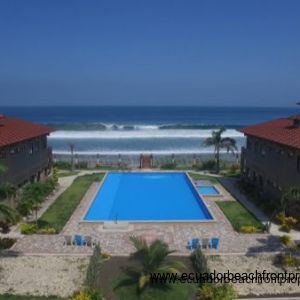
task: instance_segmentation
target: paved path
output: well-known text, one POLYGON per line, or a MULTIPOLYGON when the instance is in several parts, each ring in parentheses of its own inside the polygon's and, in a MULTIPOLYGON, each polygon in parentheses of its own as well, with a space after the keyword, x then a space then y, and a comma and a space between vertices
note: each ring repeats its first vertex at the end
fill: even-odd
POLYGON ((90 188, 64 228, 61 234, 50 236, 35 235, 22 237, 13 247, 12 250, 20 254, 33 255, 76 254, 80 255, 85 254, 90 254, 92 250, 88 247, 63 246, 64 235, 72 235, 76 234, 89 235, 99 242, 103 251, 115 255, 129 255, 134 249, 130 241, 129 236, 135 236, 154 239, 158 238, 163 240, 169 244, 170 248, 176 250, 176 255, 190 255, 190 251, 186 247, 188 240, 195 237, 204 238, 219 237, 221 241, 220 246, 220 251, 212 250, 205 250, 206 254, 235 255, 252 255, 278 252, 283 250, 278 238, 272 236, 267 234, 240 234, 234 231, 231 225, 220 209, 212 199, 203 199, 215 217, 215 222, 210 222, 162 223, 158 222, 146 223, 134 223, 129 226, 127 230, 103 230, 103 224, 96 222, 81 222, 89 206, 91 201, 98 190, 100 184, 94 183, 90 188))
MULTIPOLYGON (((37 255, 49 254, 53 255, 58 254, 67 254, 90 255, 92 251, 90 247, 63 246, 64 235, 70 235, 79 234, 91 236, 99 242, 103 251, 116 255, 128 255, 134 250, 130 242, 129 237, 134 235, 149 239, 158 238, 163 240, 168 243, 171 249, 175 249, 177 255, 189 255, 190 253, 186 246, 188 240, 195 237, 204 238, 219 237, 221 241, 219 253, 215 250, 205 251, 209 254, 232 255, 252 255, 279 252, 283 250, 278 238, 272 234, 240 234, 236 232, 215 202, 211 197, 203 197, 206 204, 215 218, 215 222, 158 223, 160 222, 144 223, 133 223, 125 230, 112 229, 108 230, 103 228, 103 224, 96 222, 81 222, 93 198, 98 190, 100 183, 94 183, 87 192, 81 202, 60 234, 51 236, 47 235, 40 235, 22 236, 13 247, 13 251, 20 254, 37 255)), ((230 181, 225 182, 221 180, 225 187, 247 207, 263 221, 267 219, 264 215, 249 203, 238 191, 230 181)), ((60 187, 56 194, 56 196, 62 193, 71 183, 78 176, 89 173, 95 173, 95 171, 83 171, 74 176, 60 178, 60 187)), ((226 191, 220 196, 220 200, 224 200, 232 199, 231 195, 226 191)), ((53 195, 45 207, 43 207, 44 210, 57 198, 53 195)))

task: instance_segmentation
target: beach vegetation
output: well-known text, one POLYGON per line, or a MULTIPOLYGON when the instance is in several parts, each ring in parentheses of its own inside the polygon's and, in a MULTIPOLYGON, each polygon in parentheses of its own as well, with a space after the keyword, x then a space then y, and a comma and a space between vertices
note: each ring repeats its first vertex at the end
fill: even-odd
POLYGON ((114 288, 116 290, 130 286, 134 286, 135 292, 137 294, 143 294, 147 289, 157 287, 160 289, 170 289, 171 287, 165 282, 154 283, 151 279, 150 274, 156 273, 163 274, 180 273, 185 266, 180 262, 171 260, 168 256, 175 251, 170 250, 167 244, 160 240, 155 241, 149 245, 142 238, 132 237, 130 239, 134 246, 136 251, 130 255, 130 260, 134 261, 136 264, 128 267, 124 270, 124 276, 120 278, 114 288))
POLYGON ((85 284, 88 288, 93 289, 97 289, 99 281, 100 273, 103 262, 105 259, 102 254, 101 249, 99 245, 96 245, 93 251, 93 255, 90 258, 88 268, 87 270, 85 284))
POLYGON ((176 169, 177 165, 178 164, 174 161, 165 161, 167 162, 162 163, 160 167, 163 170, 172 170, 176 169))
POLYGON ((262 223, 250 212, 242 205, 239 202, 235 201, 216 201, 217 204, 230 222, 235 230, 240 231, 241 231, 241 228, 245 226, 249 226, 257 228, 257 231, 261 231, 265 229, 262 223))
MULTIPOLYGON (((201 274, 208 273, 210 272, 209 269, 207 260, 205 256, 200 248, 197 248, 191 255, 191 257, 190 257, 193 264, 194 270, 195 268, 196 273, 201 274)), ((201 287, 203 283, 200 280, 199 284, 201 287)))
POLYGON ((38 228, 37 224, 29 223, 24 223, 20 225, 20 230, 22 234, 26 234, 26 235, 30 234, 34 234, 37 233, 38 229, 38 228))
POLYGON ((245 226, 241 226, 239 231, 242 233, 257 233, 259 231, 256 226, 251 225, 247 225, 245 226))
POLYGON ((100 290, 89 288, 87 288, 83 290, 76 293, 75 294, 72 298, 71 300, 100 300, 104 299, 102 294, 100 290))
POLYGON ((0 187, 0 197, 3 199, 8 200, 11 208, 14 208, 15 206, 15 199, 17 195, 17 188, 13 185, 9 183, 3 183, 0 187))
POLYGON ((231 300, 236 299, 239 297, 238 296, 232 285, 228 284, 206 284, 199 288, 196 297, 197 300, 231 300))
POLYGON ((282 244, 288 247, 293 246, 294 244, 294 242, 291 236, 289 235, 284 235, 280 237, 280 240, 282 244))
POLYGON ((214 130, 211 134, 213 135, 205 140, 205 145, 208 146, 213 146, 214 150, 216 166, 215 171, 216 169, 216 173, 219 173, 220 169, 220 151, 223 149, 227 150, 227 152, 232 152, 230 153, 235 154, 237 151, 236 140, 232 138, 228 137, 222 137, 223 133, 227 130, 224 128, 222 128, 218 130, 214 130))
POLYGON ((16 241, 15 239, 9 238, 0 238, 0 250, 3 250, 11 248, 16 241))
POLYGON ((37 182, 27 185, 23 190, 22 194, 21 199, 17 207, 18 212, 22 215, 26 216, 33 213, 35 214, 35 220, 37 223, 37 214, 43 202, 45 201, 46 197, 50 195, 54 190, 57 184, 56 180, 52 178, 48 178, 45 182, 37 182))
POLYGON ((99 182, 103 179, 104 173, 95 173, 77 177, 73 182, 50 206, 40 218, 38 222, 40 228, 51 227, 56 229, 56 232, 60 232, 75 210, 85 194, 93 182, 99 182))
POLYGON ((290 232, 295 226, 298 222, 298 221, 296 218, 289 216, 290 217, 286 216, 286 215, 284 211, 283 211, 278 214, 277 213, 276 219, 279 223, 280 225, 280 229, 281 231, 290 232))
POLYGON ((299 257, 295 256, 290 253, 286 254, 279 254, 276 258, 277 263, 284 267, 299 267, 300 265, 300 261, 299 257))
POLYGON ((58 161, 54 163, 54 167, 60 170, 71 170, 71 163, 67 161, 58 161))

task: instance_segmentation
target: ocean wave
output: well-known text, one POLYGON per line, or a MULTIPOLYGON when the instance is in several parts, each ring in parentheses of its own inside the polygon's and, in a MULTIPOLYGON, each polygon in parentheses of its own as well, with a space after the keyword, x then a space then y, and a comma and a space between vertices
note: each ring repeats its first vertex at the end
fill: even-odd
MULTIPOLYGON (((155 150, 151 150, 153 151, 145 150, 146 151, 140 150, 114 150, 110 151, 94 150, 79 151, 75 151, 75 156, 76 154, 81 155, 89 155, 93 156, 98 155, 131 155, 150 154, 157 155, 186 154, 190 155, 205 154, 213 154, 214 150, 210 148, 210 149, 205 148, 201 149, 192 149, 188 148, 190 149, 177 149, 155 150)), ((70 151, 64 150, 54 150, 53 153, 55 155, 70 155, 70 151)), ((222 150, 221 153, 225 153, 227 152, 222 150)))
MULTIPOLYGON (((185 139, 197 138, 198 139, 210 137, 213 129, 201 129, 196 130, 178 129, 161 130, 153 129, 148 128, 147 130, 131 131, 72 131, 60 130, 55 132, 50 135, 49 139, 163 139, 168 139, 172 138, 185 139)), ((225 131, 224 136, 228 137, 237 138, 243 138, 243 134, 234 129, 229 129, 225 131)))
POLYGON ((69 131, 130 131, 158 130, 191 129, 189 130, 196 129, 214 129, 222 127, 229 128, 237 129, 243 126, 233 124, 224 126, 219 124, 188 124, 184 123, 180 124, 181 123, 167 124, 116 124, 94 123, 48 123, 47 126, 52 127, 58 130, 69 131))

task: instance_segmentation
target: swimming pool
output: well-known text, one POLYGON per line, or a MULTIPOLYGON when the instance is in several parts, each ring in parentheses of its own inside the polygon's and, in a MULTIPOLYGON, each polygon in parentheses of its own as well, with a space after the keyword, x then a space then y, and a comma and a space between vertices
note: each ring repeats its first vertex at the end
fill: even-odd
POLYGON ((213 186, 211 185, 207 185, 209 186, 197 186, 197 189, 198 191, 201 195, 212 196, 220 195, 219 191, 213 186))
POLYGON ((84 221, 168 221, 203 221, 214 220, 211 214, 188 177, 185 173, 139 172, 110 172, 106 176, 89 209, 84 217, 84 221))

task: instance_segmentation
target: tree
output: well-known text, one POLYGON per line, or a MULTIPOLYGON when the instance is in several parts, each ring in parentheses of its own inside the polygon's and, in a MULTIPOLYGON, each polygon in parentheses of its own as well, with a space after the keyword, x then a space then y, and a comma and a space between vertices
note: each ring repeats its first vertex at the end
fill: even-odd
POLYGON ((74 169, 74 153, 75 145, 72 143, 69 144, 71 155, 71 171, 75 170, 74 169))
POLYGON ((5 233, 9 231, 9 226, 13 223, 15 223, 18 219, 18 215, 16 211, 8 206, 3 204, 0 204, 0 227, 2 232, 5 233))
MULTIPOLYGON (((115 287, 115 289, 126 286, 136 285, 136 290, 138 294, 144 291, 147 287, 154 286, 150 279, 150 273, 163 274, 180 273, 179 269, 184 268, 183 264, 179 262, 169 260, 167 256, 175 251, 170 251, 167 244, 160 240, 156 240, 150 246, 143 239, 135 237, 129 237, 135 247, 136 251, 130 255, 130 259, 137 263, 133 266, 125 268, 125 277, 120 280, 115 287)), ((160 283, 160 285, 166 285, 166 283, 160 283)))
POLYGON ((11 208, 14 208, 15 206, 15 199, 17 194, 17 190, 15 186, 9 183, 5 183, 0 186, 0 188, 1 194, 5 195, 5 199, 9 200, 11 208))
POLYGON ((216 172, 219 173, 220 169, 220 153, 221 149, 225 149, 233 154, 237 151, 237 148, 235 139, 227 137, 222 138, 222 134, 226 131, 225 127, 220 129, 212 132, 212 136, 208 138, 204 141, 207 146, 213 146, 214 148, 214 152, 216 160, 216 172))

